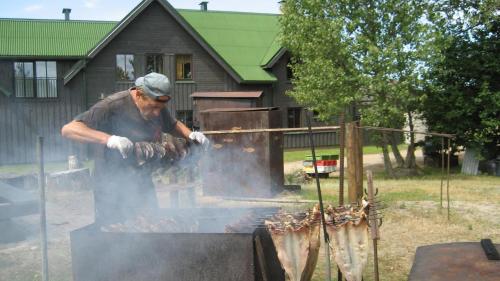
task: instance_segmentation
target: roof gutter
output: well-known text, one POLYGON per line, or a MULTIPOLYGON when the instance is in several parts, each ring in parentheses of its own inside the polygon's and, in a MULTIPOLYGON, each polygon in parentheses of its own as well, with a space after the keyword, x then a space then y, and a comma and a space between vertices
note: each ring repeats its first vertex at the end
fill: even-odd
POLYGON ((84 56, 39 56, 31 55, 27 56, 23 55, 24 56, 8 55, 0 55, 0 59, 8 59, 12 60, 17 59, 25 60, 29 59, 34 60, 45 60, 50 59, 69 60, 78 60, 83 59, 86 57, 84 56))

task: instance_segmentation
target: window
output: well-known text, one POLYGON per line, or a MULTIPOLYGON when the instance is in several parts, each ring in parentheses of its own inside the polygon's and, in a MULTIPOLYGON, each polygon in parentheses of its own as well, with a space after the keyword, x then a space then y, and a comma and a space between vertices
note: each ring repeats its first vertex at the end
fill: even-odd
POLYGON ((177 114, 177 120, 178 120, 185 124, 188 128, 193 129, 193 111, 191 110, 178 110, 176 116, 177 114))
POLYGON ((14 62, 15 92, 16 97, 25 98, 57 98, 57 69, 55 61, 37 61, 33 62, 14 62))
POLYGON ((134 55, 130 54, 117 54, 116 57, 116 68, 117 80, 120 81, 131 81, 135 80, 134 59, 134 55))
POLYGON ((302 108, 288 108, 287 113, 288 127, 290 128, 294 128, 301 127, 301 114, 302 108))
POLYGON ((317 122, 321 122, 320 115, 318 111, 314 110, 313 111, 313 121, 319 123, 317 122))
POLYGON ((192 56, 190 55, 177 55, 176 58, 176 80, 192 80, 192 56))
POLYGON ((291 65, 292 65, 292 61, 291 58, 289 58, 286 65, 286 75, 287 81, 289 81, 293 79, 293 73, 291 65))
POLYGON ((154 72, 159 73, 163 73, 163 55, 159 54, 149 54, 151 55, 146 55, 146 74, 149 73, 154 72))

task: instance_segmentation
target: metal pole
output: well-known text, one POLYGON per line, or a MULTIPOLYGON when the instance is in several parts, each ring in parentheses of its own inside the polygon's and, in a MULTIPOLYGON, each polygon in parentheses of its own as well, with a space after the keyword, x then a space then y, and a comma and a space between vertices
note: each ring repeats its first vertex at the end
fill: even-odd
POLYGON ((375 281, 379 281, 379 276, 378 259, 378 249, 377 244, 378 246, 378 240, 373 240, 373 244, 374 258, 376 260, 374 263, 374 279, 375 281))
POLYGON ((43 137, 38 136, 37 147, 37 154, 39 169, 38 179, 40 198, 39 202, 40 214, 40 225, 41 239, 42 261, 42 281, 48 281, 48 261, 47 240, 46 217, 45 194, 45 181, 44 162, 43 141, 43 137))
POLYGON ((437 136, 449 138, 455 138, 455 134, 448 134, 432 132, 427 132, 411 130, 406 130, 390 128, 379 127, 363 126, 358 127, 360 128, 368 130, 386 131, 399 132, 403 132, 416 134, 420 134, 428 136, 437 136))
POLYGON ((448 138, 448 150, 447 169, 447 188, 446 186, 447 192, 447 212, 448 222, 450 219, 450 201, 449 192, 450 174, 450 165, 451 147, 451 140, 452 139, 448 138))
MULTIPOLYGON (((298 128, 281 128, 259 129, 243 129, 237 128, 229 130, 207 131, 203 131, 203 134, 208 135, 231 134, 240 134, 255 133, 278 132, 288 133, 299 132, 308 132, 310 128, 304 127, 300 127, 298 128)), ((322 126, 320 127, 311 127, 312 132, 313 131, 328 132, 340 130, 338 126, 322 126)))
POLYGON ((306 109, 306 118, 308 129, 309 138, 310 142, 313 161, 313 167, 314 165, 316 183, 318 196, 320 207, 321 215, 321 219, 323 227, 324 238, 325 242, 325 246, 327 265, 327 279, 325 280, 331 281, 331 270, 330 257, 329 242, 329 238, 328 234, 326 230, 326 221, 323 203, 320 185, 319 176, 317 168, 316 159, 315 149, 312 132, 311 127, 310 112, 306 109))
POLYGON ((443 191, 444 173, 445 166, 444 157, 445 154, 444 149, 444 137, 442 137, 441 140, 441 167, 442 165, 441 174, 441 178, 440 197, 440 205, 442 209, 443 207, 443 191))

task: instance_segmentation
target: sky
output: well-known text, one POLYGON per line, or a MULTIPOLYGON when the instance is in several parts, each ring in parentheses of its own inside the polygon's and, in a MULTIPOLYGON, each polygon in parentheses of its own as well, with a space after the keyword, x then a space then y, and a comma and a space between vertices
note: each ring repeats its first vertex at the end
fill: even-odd
MULTIPOLYGON (((14 0, 0 0, 0 18, 25 18, 48 19, 64 19, 62 12, 63 7, 72 9, 70 18, 77 20, 100 20, 119 21, 137 5, 142 0, 14 0)), ((268 13, 279 14, 279 8, 278 0, 210 0, 208 4, 208 10, 235 11, 249 12, 268 13)), ((181 9, 199 9, 199 3, 203 0, 168 0, 173 7, 181 9)))

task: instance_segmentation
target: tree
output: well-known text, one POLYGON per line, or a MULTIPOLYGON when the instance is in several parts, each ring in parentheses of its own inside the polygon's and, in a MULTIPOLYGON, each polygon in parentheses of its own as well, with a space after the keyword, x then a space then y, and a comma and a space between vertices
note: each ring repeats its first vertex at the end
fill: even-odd
POLYGON ((473 151, 479 152, 481 157, 489 159, 499 155, 498 146, 500 140, 500 5, 497 1, 481 0, 456 1, 441 3, 441 10, 447 19, 444 25, 447 43, 446 47, 442 49, 443 60, 435 65, 431 73, 432 83, 424 100, 422 111, 430 130, 457 134, 454 142, 455 148, 459 146, 467 147, 468 152, 473 151))
MULTIPOLYGON (((292 66, 294 77, 293 81, 294 89, 289 92, 298 102, 319 112, 322 117, 327 118, 337 114, 351 104, 358 104, 363 100, 368 101, 368 106, 361 107, 363 124, 385 127, 403 127, 405 114, 409 115, 417 109, 425 74, 428 70, 427 64, 435 53, 436 28, 430 18, 434 16, 432 5, 424 1, 378 0, 286 0, 282 5, 283 15, 280 19, 282 30, 282 43, 297 60, 292 66)), ((413 143, 407 152, 408 168, 415 169, 413 143)), ((390 138, 382 135, 381 143, 385 150, 390 143, 390 138)), ((388 153, 383 154, 388 158, 388 153)))

